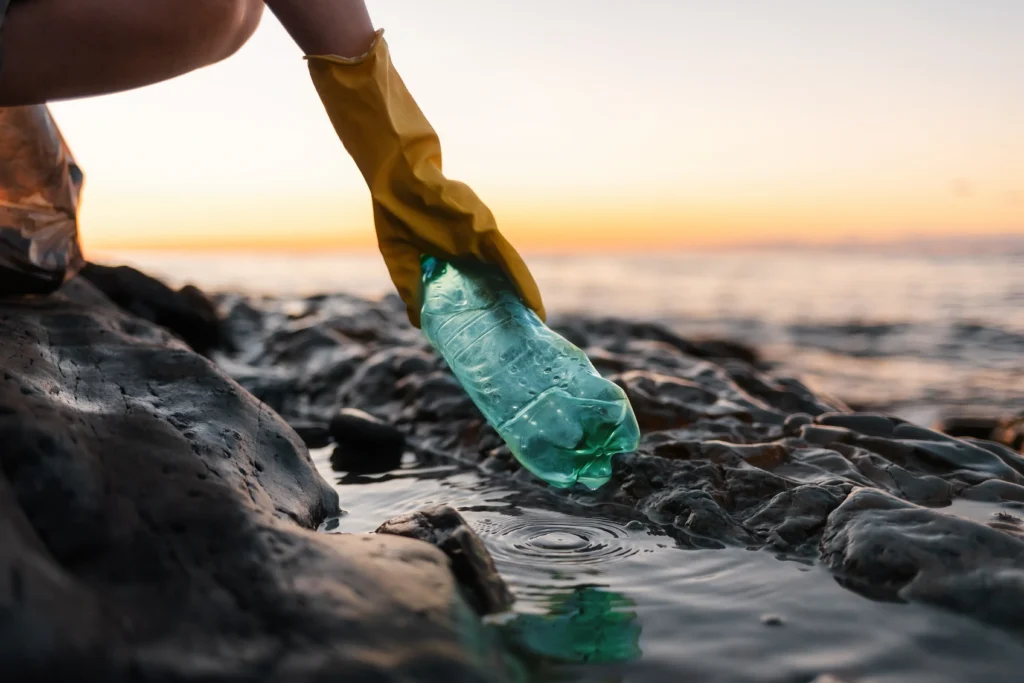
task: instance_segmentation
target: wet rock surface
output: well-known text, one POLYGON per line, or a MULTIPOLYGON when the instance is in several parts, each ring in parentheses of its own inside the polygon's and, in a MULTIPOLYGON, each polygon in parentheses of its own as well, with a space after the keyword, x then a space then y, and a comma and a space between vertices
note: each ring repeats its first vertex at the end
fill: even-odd
MULTIPOLYGON (((598 370, 621 385, 630 397, 644 434, 638 452, 617 456, 614 479, 597 493, 569 492, 558 503, 574 513, 594 511, 657 528, 685 548, 758 547, 801 561, 821 560, 853 589, 878 598, 923 601, 1016 631, 1024 605, 1019 588, 1018 526, 994 515, 1015 515, 1024 505, 1024 458, 1007 446, 980 439, 957 438, 881 414, 855 413, 838 400, 816 394, 797 381, 767 373, 751 350, 723 343, 690 341, 649 323, 567 317, 551 321, 553 327, 586 351, 598 370), (990 520, 974 521, 957 515, 961 500, 993 504, 990 520), (936 534, 920 534, 918 529, 934 527, 936 534)), ((302 299, 221 297, 219 303, 227 331, 237 351, 217 357, 230 374, 254 393, 271 395, 285 420, 326 424, 343 408, 359 409, 400 430, 421 462, 450 458, 521 489, 527 495, 544 487, 519 466, 418 332, 405 323, 403 308, 395 297, 374 303, 339 294, 302 299)))
MULTIPOLYGON (((464 631, 480 625, 457 589, 447 556, 429 544, 391 535, 327 535, 313 531, 325 517, 339 513, 337 495, 315 471, 304 444, 280 417, 167 331, 119 309, 81 278, 47 299, 0 301, 0 679, 7 681, 190 681, 437 680, 468 681, 501 679, 500 664, 479 660, 487 654, 466 648, 464 631)), ((324 368, 337 372, 349 350, 336 354, 324 343, 307 381, 335 387, 312 370, 324 368)), ((296 399, 294 374, 288 374, 280 396, 285 405, 296 399)), ((380 362, 383 376, 404 370, 400 360, 380 362)), ((354 360, 351 377, 367 372, 354 360)), ((317 355, 302 348, 306 363, 317 355)), ((287 355, 287 339, 276 353, 287 355)))
POLYGON ((175 291, 159 280, 128 266, 113 267, 87 263, 80 272, 80 277, 88 281, 122 309, 171 331, 198 353, 208 355, 210 351, 222 345, 219 317, 213 303, 200 289, 190 285, 175 291))
POLYGON ((446 505, 440 505, 397 517, 384 523, 377 529, 376 533, 402 536, 417 539, 434 545, 447 555, 452 564, 452 568, 461 586, 467 590, 469 599, 479 614, 491 614, 505 611, 511 607, 513 600, 512 594, 499 574, 491 557, 478 536, 455 509, 446 505))
POLYGON ((975 438, 994 441, 1007 446, 1019 452, 1024 453, 1024 412, 1010 417, 992 417, 964 416, 960 417, 954 416, 946 417, 938 422, 936 429, 951 436, 975 438))
POLYGON ((884 599, 918 600, 962 611, 994 624, 1024 632, 1024 613, 1019 609, 1024 602, 1024 521, 1008 513, 999 515, 986 525, 917 506, 877 490, 860 489, 850 495, 829 519, 821 544, 822 560, 850 587, 884 599))
POLYGON ((400 466, 406 445, 405 436, 400 430, 362 411, 352 408, 344 408, 331 420, 328 431, 335 445, 331 458, 334 469, 360 474, 386 472, 400 466))

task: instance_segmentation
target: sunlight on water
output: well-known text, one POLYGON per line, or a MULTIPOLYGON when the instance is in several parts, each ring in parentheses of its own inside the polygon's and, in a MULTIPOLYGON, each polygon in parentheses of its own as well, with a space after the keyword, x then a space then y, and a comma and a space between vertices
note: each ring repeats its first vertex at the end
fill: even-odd
MULTIPOLYGON (((685 335, 729 338, 752 345, 787 372, 804 378, 813 388, 861 406, 887 410, 925 423, 945 411, 1001 414, 1024 406, 1024 249, 928 255, 900 250, 865 252, 845 250, 776 250, 613 256, 534 257, 529 260, 551 314, 575 313, 659 320, 685 335)), ((342 291, 373 298, 392 291, 385 267, 377 254, 273 255, 140 253, 106 255, 107 261, 129 262, 180 285, 190 281, 204 288, 274 294, 342 291)))

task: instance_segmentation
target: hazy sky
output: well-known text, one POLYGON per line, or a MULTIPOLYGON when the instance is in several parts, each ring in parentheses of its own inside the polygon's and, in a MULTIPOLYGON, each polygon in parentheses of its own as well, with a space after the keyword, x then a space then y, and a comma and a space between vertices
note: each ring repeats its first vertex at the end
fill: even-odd
MULTIPOLYGON (((949 233, 1024 232, 1024 0, 867 0, 839 3, 786 0, 517 0, 377 0, 369 3, 374 22, 385 29, 396 65, 443 140, 446 173, 471 184, 492 208, 507 235, 526 250, 548 247, 691 244, 789 238, 821 240, 949 233)), ((331 129, 298 51, 269 13, 253 41, 229 61, 171 82, 120 95, 52 105, 59 124, 88 176, 82 220, 86 247, 169 246, 372 245, 371 211, 364 183, 331 129)))

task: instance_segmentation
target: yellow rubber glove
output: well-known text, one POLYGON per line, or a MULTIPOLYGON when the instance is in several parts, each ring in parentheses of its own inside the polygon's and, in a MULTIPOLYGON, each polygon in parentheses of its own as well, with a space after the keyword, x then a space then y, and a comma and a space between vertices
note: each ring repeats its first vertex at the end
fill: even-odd
POLYGON ((392 280, 407 307, 410 322, 419 328, 421 301, 421 254, 443 258, 471 258, 492 264, 504 271, 526 304, 543 319, 545 314, 538 287, 521 257, 498 230, 492 213, 467 185, 447 179, 442 173, 440 144, 437 136, 401 80, 392 63, 386 42, 380 30, 369 52, 361 57, 307 56, 311 77, 335 130, 362 173, 371 192, 378 243, 392 280))

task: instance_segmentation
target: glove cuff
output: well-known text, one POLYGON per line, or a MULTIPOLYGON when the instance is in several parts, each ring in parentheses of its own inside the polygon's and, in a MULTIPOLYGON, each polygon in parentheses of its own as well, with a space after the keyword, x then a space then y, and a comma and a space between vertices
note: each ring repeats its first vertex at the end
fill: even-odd
POLYGON ((338 55, 305 55, 304 60, 311 61, 325 62, 351 66, 358 66, 369 61, 381 51, 383 45, 386 47, 383 36, 385 29, 378 29, 375 33, 374 39, 367 51, 361 55, 354 57, 345 57, 338 55))

